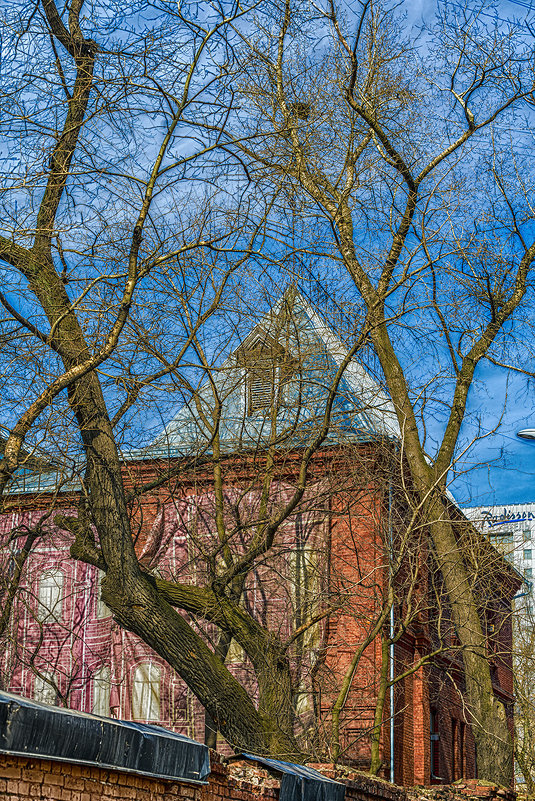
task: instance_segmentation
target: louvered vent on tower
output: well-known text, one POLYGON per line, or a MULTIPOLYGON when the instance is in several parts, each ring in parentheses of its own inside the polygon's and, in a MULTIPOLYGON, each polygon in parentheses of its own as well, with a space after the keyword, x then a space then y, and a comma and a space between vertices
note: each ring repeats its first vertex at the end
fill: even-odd
POLYGON ((281 386, 289 379, 295 368, 294 361, 287 353, 281 344, 267 334, 258 334, 252 342, 247 342, 237 351, 237 361, 245 370, 247 401, 247 413, 251 415, 263 409, 267 410, 279 405, 281 386))
POLYGON ((279 372, 276 368, 273 370, 254 367, 249 370, 247 378, 248 388, 248 406, 251 413, 263 408, 270 408, 275 399, 275 394, 278 388, 277 376, 273 373, 279 372))

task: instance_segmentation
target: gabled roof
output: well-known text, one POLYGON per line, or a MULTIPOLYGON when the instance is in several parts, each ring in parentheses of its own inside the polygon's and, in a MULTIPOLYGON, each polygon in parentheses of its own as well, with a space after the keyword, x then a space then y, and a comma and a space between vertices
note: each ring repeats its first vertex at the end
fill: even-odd
MULTIPOLYGON (((207 453, 211 448, 212 432, 211 423, 215 400, 214 388, 222 404, 219 431, 222 449, 228 452, 261 448, 273 440, 282 447, 302 446, 310 441, 323 421, 327 402, 337 371, 349 351, 331 328, 325 324, 311 305, 295 288, 291 287, 249 333, 200 388, 196 397, 182 406, 176 415, 148 448, 143 449, 147 457, 159 451, 172 455, 189 454, 195 449, 207 453), (276 406, 276 429, 272 428, 271 405, 255 409, 250 402, 251 380, 266 370, 270 352, 273 360, 273 380, 280 383, 276 406)), ((379 438, 398 438, 399 430, 392 402, 380 386, 356 359, 352 359, 344 373, 336 394, 327 442, 367 441, 379 438)))

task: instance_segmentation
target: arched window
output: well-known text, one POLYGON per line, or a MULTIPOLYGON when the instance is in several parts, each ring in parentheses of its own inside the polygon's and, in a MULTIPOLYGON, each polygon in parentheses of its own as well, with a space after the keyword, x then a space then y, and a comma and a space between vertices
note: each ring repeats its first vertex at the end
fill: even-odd
POLYGON ((57 693, 55 681, 55 675, 51 673, 46 673, 44 672, 40 675, 36 675, 34 682, 34 699, 43 703, 54 705, 57 700, 57 693))
POLYGON ((37 616, 39 621, 44 622, 50 622, 54 619, 60 621, 62 617, 64 576, 62 571, 58 569, 52 569, 43 573, 39 580, 38 587, 38 601, 37 616))
POLYGON ((92 710, 95 715, 109 717, 110 713, 110 693, 111 689, 110 670, 107 665, 103 665, 94 673, 93 682, 93 705, 92 710))
POLYGON ((140 664, 136 667, 133 675, 132 688, 132 717, 135 720, 148 721, 156 721, 160 719, 160 694, 161 672, 160 667, 150 662, 140 664))

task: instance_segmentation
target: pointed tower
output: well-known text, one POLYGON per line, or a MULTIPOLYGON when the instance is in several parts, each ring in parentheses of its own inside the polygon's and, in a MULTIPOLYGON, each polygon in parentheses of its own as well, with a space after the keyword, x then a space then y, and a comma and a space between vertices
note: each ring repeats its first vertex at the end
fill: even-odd
POLYGON ((261 449, 275 443, 279 449, 309 446, 325 424, 328 430, 323 443, 365 442, 380 438, 397 439, 399 431, 392 403, 377 382, 354 357, 339 377, 338 372, 349 351, 332 329, 327 326, 310 304, 294 287, 290 287, 223 362, 215 367, 211 374, 194 394, 187 399, 176 415, 146 451, 148 456, 160 451, 172 455, 189 455, 196 450, 209 453, 215 434, 219 437, 222 450, 227 453, 261 449), (332 403, 332 409, 326 417, 327 406, 332 403))

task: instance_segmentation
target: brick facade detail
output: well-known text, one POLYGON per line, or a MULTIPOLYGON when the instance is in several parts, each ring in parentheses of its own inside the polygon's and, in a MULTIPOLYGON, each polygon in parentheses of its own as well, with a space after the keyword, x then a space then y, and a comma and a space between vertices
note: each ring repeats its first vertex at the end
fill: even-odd
MULTIPOLYGON (((204 735, 204 710, 174 671, 141 640, 118 626, 100 605, 98 569, 69 558, 72 536, 56 527, 49 509, 74 510, 78 496, 66 493, 55 499, 47 493, 10 497, 10 511, 0 519, 0 539, 10 544, 2 552, 7 560, 20 545, 10 534, 19 526, 21 542, 27 529, 43 517, 46 533, 36 545, 28 561, 3 652, 2 670, 5 690, 36 699, 39 674, 53 675, 57 698, 39 700, 61 703, 76 710, 159 724, 202 742, 204 735), (63 581, 57 615, 43 621, 39 614, 39 579, 50 570, 57 570, 63 581), (136 670, 144 666, 144 676, 157 677, 158 695, 155 716, 135 714, 136 670), (104 668, 109 686, 106 711, 95 708, 99 671, 104 668)), ((344 597, 344 606, 332 612, 313 633, 316 640, 307 644, 309 656, 322 655, 316 660, 295 662, 305 719, 314 710, 319 733, 326 736, 317 757, 329 755, 330 715, 351 661, 381 606, 386 579, 385 534, 389 520, 387 483, 378 476, 378 454, 371 445, 321 452, 310 467, 310 492, 301 512, 287 521, 273 562, 262 565, 247 588, 250 604, 278 636, 288 637, 296 623, 296 603, 287 580, 298 541, 305 561, 313 551, 319 555, 315 564, 320 602, 325 563, 329 565, 329 591, 334 599, 344 597)), ((400 785, 443 783, 476 776, 474 740, 464 713, 462 660, 454 648, 412 670, 433 648, 432 609, 426 599, 429 585, 424 529, 415 549, 421 562, 416 591, 422 593, 422 613, 399 637, 394 647, 395 676, 406 676, 395 685, 392 711, 388 693, 383 713, 380 742, 381 776, 390 779, 390 719, 394 718, 394 781, 400 785), (433 756, 432 733, 436 736, 433 756)), ((188 533, 211 503, 209 474, 191 476, 143 495, 131 512, 139 562, 148 572, 157 570, 164 579, 195 580, 196 560, 188 533)), ((370 768, 370 742, 383 659, 380 636, 375 636, 363 653, 346 697, 340 720, 341 762, 363 771, 370 768)), ((511 629, 507 617, 509 605, 500 624, 492 623, 499 639, 492 656, 496 693, 504 700, 512 717, 511 629)), ((170 465, 149 460, 125 465, 125 484, 130 489, 154 479, 170 465)), ((281 497, 294 478, 300 454, 286 454, 277 489, 281 497)), ((251 667, 242 654, 233 653, 230 668, 255 693, 251 667)), ((229 492, 250 478, 250 466, 237 459, 229 492)), ((403 615, 403 593, 400 589, 395 615, 403 615)), ((219 741, 217 748, 225 753, 226 744, 219 741)))

